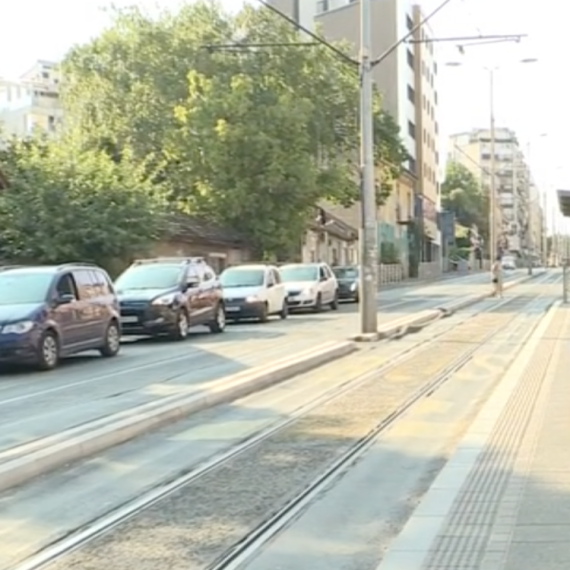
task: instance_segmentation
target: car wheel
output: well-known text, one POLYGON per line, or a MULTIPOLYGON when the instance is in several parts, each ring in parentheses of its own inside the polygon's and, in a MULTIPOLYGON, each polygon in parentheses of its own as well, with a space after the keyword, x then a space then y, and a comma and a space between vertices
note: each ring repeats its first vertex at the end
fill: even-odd
POLYGON ((180 341, 184 340, 188 337, 190 325, 187 312, 183 309, 178 312, 175 327, 171 333, 171 337, 173 340, 180 341))
POLYGON ((287 318, 289 313, 289 308, 286 300, 284 300, 282 308, 280 312, 279 313, 279 317, 283 320, 287 318))
POLYGON ((41 338, 38 346, 37 365, 38 369, 46 371, 56 368, 60 359, 60 344, 57 335, 52 331, 46 331, 41 338))
POLYGON ((214 320, 209 324, 210 332, 219 334, 225 331, 226 325, 226 317, 224 307, 222 304, 218 304, 216 311, 214 320))
POLYGON ((315 313, 316 312, 321 312, 323 309, 322 301, 322 297, 320 293, 317 296, 314 308, 315 313))
POLYGON ((331 310, 335 311, 339 309, 339 304, 338 293, 335 292, 334 298, 330 305, 331 310))
POLYGON ((108 327, 105 336, 104 344, 100 349, 100 354, 104 357, 114 357, 119 353, 121 345, 120 344, 120 331, 118 326, 116 322, 111 322, 108 327))
POLYGON ((263 303, 265 304, 262 306, 259 318, 259 322, 264 323, 268 322, 269 316, 269 309, 267 303, 263 303))

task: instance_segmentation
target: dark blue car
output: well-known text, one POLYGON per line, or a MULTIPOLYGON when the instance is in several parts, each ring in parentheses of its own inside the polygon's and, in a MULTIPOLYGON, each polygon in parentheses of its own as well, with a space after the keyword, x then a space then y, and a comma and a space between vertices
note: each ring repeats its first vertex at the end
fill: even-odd
POLYGON ((102 356, 113 357, 119 352, 121 334, 119 304, 108 274, 102 269, 93 265, 72 263, 59 266, 13 267, 0 267, 0 362, 10 362, 33 363, 38 369, 47 370, 55 368, 62 357, 88 350, 98 350, 102 356))
POLYGON ((196 326, 207 326, 212 333, 222 333, 226 325, 225 309, 221 285, 212 268, 200 257, 174 257, 137 260, 119 276, 115 283, 120 302, 121 319, 123 334, 137 336, 141 335, 158 336, 167 335, 173 340, 181 341, 187 338, 190 328, 196 326))

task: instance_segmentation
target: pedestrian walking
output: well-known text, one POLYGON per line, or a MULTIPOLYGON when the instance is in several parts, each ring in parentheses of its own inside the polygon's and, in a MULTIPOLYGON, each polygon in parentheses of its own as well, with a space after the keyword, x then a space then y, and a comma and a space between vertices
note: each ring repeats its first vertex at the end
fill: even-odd
POLYGON ((491 267, 491 276, 492 280, 493 288, 492 296, 502 298, 503 296, 503 277, 502 272, 501 259, 499 255, 494 261, 491 267))

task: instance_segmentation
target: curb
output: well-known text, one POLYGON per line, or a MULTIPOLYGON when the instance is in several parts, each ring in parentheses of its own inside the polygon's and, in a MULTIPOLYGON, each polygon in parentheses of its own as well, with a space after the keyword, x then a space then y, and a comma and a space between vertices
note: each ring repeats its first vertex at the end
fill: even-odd
MULTIPOLYGON (((211 383, 205 392, 182 397, 177 396, 154 402, 79 426, 44 439, 20 446, 24 453, 16 458, 0 463, 0 492, 22 484, 41 475, 75 461, 89 457, 153 430, 175 422, 189 415, 242 397, 311 370, 332 361, 348 355, 357 350, 356 344, 349 341, 332 341, 294 356, 279 360, 275 363, 229 376, 211 383)), ((5 451, 6 456, 15 453, 13 449, 5 451)))
MULTIPOLYGON (((470 306, 478 303, 492 296, 491 292, 487 292, 472 296, 454 303, 426 310, 412 316, 406 316, 381 326, 376 334, 361 334, 350 337, 350 339, 356 342, 373 342, 396 338, 400 338, 410 333, 423 328, 442 318, 449 317, 458 311, 470 306)), ((515 280, 507 282, 504 286, 504 290, 508 290, 520 284, 531 280, 545 273, 544 269, 543 271, 536 271, 531 275, 526 275, 515 280)))

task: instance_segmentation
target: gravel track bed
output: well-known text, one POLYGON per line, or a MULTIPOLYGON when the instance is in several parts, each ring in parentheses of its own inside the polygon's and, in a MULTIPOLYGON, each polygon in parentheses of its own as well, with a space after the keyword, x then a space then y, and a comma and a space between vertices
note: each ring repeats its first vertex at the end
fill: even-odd
POLYGON ((116 530, 53 563, 48 570, 103 570, 110 567, 125 570, 203 570, 215 560, 307 486, 355 442, 366 435, 382 420, 404 403, 416 390, 484 340, 491 331, 504 327, 517 316, 516 311, 481 314, 452 330, 434 346, 430 346, 390 370, 380 378, 372 380, 309 413, 287 428, 142 512, 116 530))

